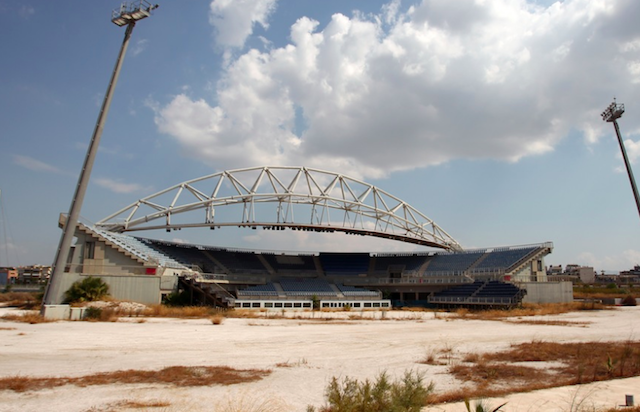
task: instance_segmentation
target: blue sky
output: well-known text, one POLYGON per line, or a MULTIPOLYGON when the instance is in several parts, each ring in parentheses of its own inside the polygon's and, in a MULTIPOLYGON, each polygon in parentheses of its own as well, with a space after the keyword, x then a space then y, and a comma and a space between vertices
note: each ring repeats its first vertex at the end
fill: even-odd
MULTIPOLYGON (((286 0, 167 1, 136 26, 115 93, 81 216, 95 222, 140 198, 180 182, 224 170, 263 165, 301 165, 339 172, 369 182, 406 201, 436 222, 467 249, 554 241, 547 264, 583 264, 607 271, 620 271, 640 263, 639 218, 611 124, 604 123, 599 115, 614 96, 627 107, 620 125, 635 169, 640 155, 640 98, 640 3, 635 0, 567 0, 562 2, 511 0, 338 1, 286 0)), ((51 264, 59 239, 58 214, 67 210, 125 30, 110 23, 110 13, 120 2, 40 1, 0 0, 1 73, 0 94, 0 265, 51 264)), ((243 231, 230 229, 222 231, 186 230, 174 233, 142 233, 146 236, 211 245, 283 250, 414 250, 416 246, 345 236, 243 231)))

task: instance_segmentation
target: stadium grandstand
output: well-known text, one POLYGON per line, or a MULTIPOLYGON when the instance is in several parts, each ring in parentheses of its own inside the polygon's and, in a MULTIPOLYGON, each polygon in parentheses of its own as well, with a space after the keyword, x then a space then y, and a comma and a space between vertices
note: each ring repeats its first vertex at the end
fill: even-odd
POLYGON ((405 306, 513 307, 526 300, 534 302, 566 301, 572 298, 569 286, 547 281, 544 260, 554 247, 550 242, 519 246, 466 250, 428 217, 401 200, 369 184, 334 173, 306 168, 283 167, 275 168, 262 167, 223 172, 182 183, 140 200, 95 224, 78 223, 76 237, 61 289, 65 290, 76 280, 84 276, 99 276, 109 284, 111 293, 116 298, 158 304, 163 298, 181 292, 194 304, 254 309, 305 310, 326 308, 381 309, 405 306), (425 246, 425 251, 394 253, 291 252, 241 249, 179 243, 136 236, 131 233, 137 230, 163 229, 169 231, 193 227, 220 229, 228 226, 267 230, 298 230, 379 237, 425 246), (240 206, 239 218, 223 210, 230 206, 240 206))

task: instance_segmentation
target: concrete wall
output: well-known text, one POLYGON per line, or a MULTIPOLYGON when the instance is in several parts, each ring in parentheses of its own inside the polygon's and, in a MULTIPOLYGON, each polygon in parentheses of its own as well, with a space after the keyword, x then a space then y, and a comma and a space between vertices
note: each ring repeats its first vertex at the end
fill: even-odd
POLYGON ((75 281, 84 279, 89 276, 100 278, 109 286, 109 293, 114 299, 132 301, 147 304, 158 304, 161 300, 161 282, 164 289, 174 285, 173 279, 165 279, 168 277, 150 276, 143 275, 139 276, 131 275, 132 276, 113 275, 94 275, 71 273, 65 273, 61 275, 60 284, 60 288, 62 295, 55 298, 60 302, 64 300, 64 294, 75 281))
POLYGON ((144 264, 132 257, 125 254, 118 250, 106 245, 106 243, 78 230, 76 233, 77 240, 72 262, 74 265, 71 271, 83 273, 111 274, 116 275, 125 275, 136 274, 141 275, 145 273, 145 268, 144 264), (95 246, 92 260, 86 257, 86 242, 93 242, 95 246))
POLYGON ((527 295, 523 298, 523 303, 567 303, 573 301, 573 286, 571 282, 528 282, 517 285, 520 287, 527 290, 527 295))

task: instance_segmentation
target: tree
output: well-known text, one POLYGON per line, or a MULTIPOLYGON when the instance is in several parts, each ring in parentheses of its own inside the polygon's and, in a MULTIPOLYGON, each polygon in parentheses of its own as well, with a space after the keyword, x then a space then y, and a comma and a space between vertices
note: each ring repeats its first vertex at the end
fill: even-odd
POLYGON ((74 282, 71 286, 65 293, 65 302, 73 303, 94 301, 99 300, 108 295, 109 291, 109 287, 102 279, 90 276, 74 282))

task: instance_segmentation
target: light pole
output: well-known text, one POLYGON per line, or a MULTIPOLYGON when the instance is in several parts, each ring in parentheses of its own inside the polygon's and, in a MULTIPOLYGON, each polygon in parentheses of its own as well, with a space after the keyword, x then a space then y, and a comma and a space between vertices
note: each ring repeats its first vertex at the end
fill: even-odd
POLYGON ((640 215, 640 198, 633 174, 626 151, 620 132, 619 125, 618 127, 617 119, 621 117, 625 110, 624 104, 619 104, 614 100, 601 115, 604 121, 613 123, 624 161, 634 196, 639 215, 640 215))
POLYGON ((132 31, 137 21, 150 16, 152 10, 156 9, 159 5, 153 5, 145 0, 140 0, 129 3, 125 2, 117 9, 112 12, 112 22, 120 27, 127 25, 125 35, 97 121, 74 194, 57 251, 52 272, 44 295, 42 311, 44 313, 47 305, 61 304, 62 291, 60 290, 62 277, 66 266, 79 215, 88 184, 104 126, 111 102, 113 93, 117 82, 132 31))

